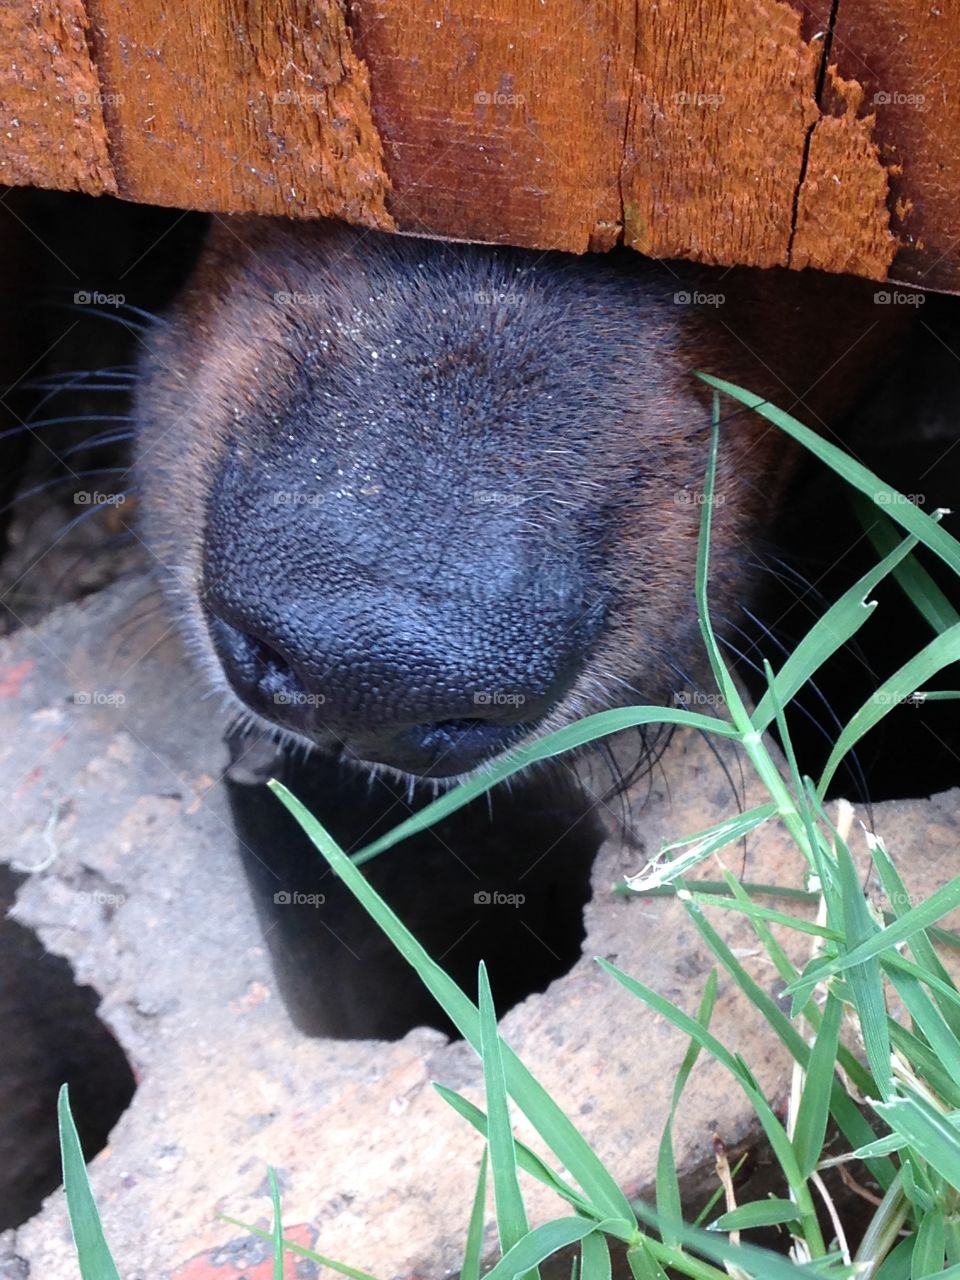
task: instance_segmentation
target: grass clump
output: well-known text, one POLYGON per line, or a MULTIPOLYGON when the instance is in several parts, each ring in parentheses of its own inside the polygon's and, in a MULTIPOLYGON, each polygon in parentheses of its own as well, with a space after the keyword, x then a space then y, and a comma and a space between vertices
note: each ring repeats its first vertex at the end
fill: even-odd
MULTIPOLYGON (((716 399, 695 584, 699 621, 724 717, 702 716, 681 708, 631 707, 595 714, 497 761, 350 858, 292 794, 276 783, 270 784, 333 870, 362 903, 482 1060, 487 1110, 439 1084, 439 1094, 486 1141, 465 1241, 462 1275, 468 1280, 539 1276, 538 1267, 562 1250, 576 1249, 581 1280, 609 1280, 615 1255, 624 1256, 635 1280, 748 1278, 847 1277, 876 1280, 960 1279, 960 994, 934 948, 935 924, 960 904, 960 876, 920 903, 913 903, 880 836, 863 832, 892 911, 883 918, 866 902, 852 852, 852 811, 844 805, 832 821, 823 801, 840 762, 888 711, 908 698, 958 696, 924 687, 960 656, 960 619, 912 553, 922 545, 960 577, 960 544, 940 525, 844 453, 785 413, 732 385, 707 377, 716 399), (605 960, 597 963, 624 990, 625 1016, 636 999, 662 1015, 690 1042, 673 1089, 670 1115, 659 1146, 653 1204, 631 1202, 574 1124, 499 1035, 486 971, 481 966, 475 999, 456 985, 367 883, 360 866, 528 765, 633 726, 657 722, 683 725, 736 742, 768 794, 765 803, 670 845, 634 888, 676 894, 717 962, 693 1016, 605 960), (766 690, 755 709, 748 708, 723 660, 711 625, 707 587, 721 392, 755 411, 810 450, 889 516, 874 541, 881 560, 831 606, 776 671, 766 665, 766 690), (696 1223, 684 1222, 671 1133, 693 1065, 705 1053, 721 1064, 748 1099, 762 1127, 785 1187, 784 1195, 735 1205, 730 1184, 723 1213, 710 1206, 696 1223), (801 777, 787 730, 784 708, 816 673, 875 613, 869 595, 887 575, 893 575, 934 633, 928 644, 880 685, 842 729, 819 779, 801 777), (800 896, 817 904, 815 920, 764 904, 769 886, 744 886, 728 873, 712 885, 682 879, 705 859, 773 819, 784 823, 796 846, 806 878, 800 896), (793 1088, 785 1121, 772 1109, 742 1057, 710 1032, 719 970, 735 982, 794 1060, 793 1088), (852 1247, 823 1179, 827 1167, 862 1160, 881 1195, 859 1245, 852 1247), (708 919, 716 909, 742 913, 787 988, 789 1014, 754 981, 708 919), (530 1227, 522 1194, 528 1177, 552 1189, 562 1206, 552 1221, 530 1227), (790 1237, 785 1255, 742 1242, 742 1231, 777 1226, 790 1237), (499 1237, 499 1259, 483 1274, 483 1225, 490 1188, 499 1237), (798 968, 775 938, 773 925, 807 934, 809 960, 798 968), (513 1107, 523 1113, 551 1154, 544 1160, 512 1135, 513 1107), (763 737, 773 723, 779 728, 788 768, 782 772, 763 737), (840 1133, 846 1152, 828 1158, 823 1147, 830 1128, 840 1133), (892 996, 909 1013, 909 1026, 898 1023, 887 1012, 892 996), (855 1053, 840 1035, 843 1024, 854 1026, 861 1051, 855 1053)), ((84 1280, 114 1280, 117 1274, 101 1233, 64 1095, 61 1110, 67 1199, 84 1280)), ((310 1258, 356 1280, 372 1278, 283 1239, 277 1182, 272 1176, 273 1230, 256 1232, 273 1243, 274 1277, 282 1277, 284 1252, 310 1258)))

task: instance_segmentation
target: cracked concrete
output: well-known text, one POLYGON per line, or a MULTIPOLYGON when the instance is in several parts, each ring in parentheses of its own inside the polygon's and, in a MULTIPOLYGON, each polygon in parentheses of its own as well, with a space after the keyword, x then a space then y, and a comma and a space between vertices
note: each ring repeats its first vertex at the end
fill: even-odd
MULTIPOLYGON (((236 853, 221 777, 227 760, 216 715, 197 696, 175 638, 156 616, 131 625, 142 587, 134 581, 55 612, 35 634, 20 632, 0 647, 0 750, 7 779, 5 859, 41 866, 20 888, 16 917, 101 994, 100 1016, 116 1035, 136 1072, 137 1093, 90 1172, 108 1236, 126 1280, 249 1276, 264 1250, 218 1214, 266 1224, 270 1211, 264 1172, 269 1162, 280 1171, 287 1228, 306 1244, 378 1275, 439 1278, 458 1266, 482 1143, 429 1086, 438 1079, 482 1103, 481 1076, 473 1052, 432 1029, 415 1029, 394 1042, 310 1038, 296 1029, 282 1002, 236 853)), ((696 1007, 711 962, 676 900, 629 901, 610 891, 624 873, 637 870, 641 851, 610 838, 595 861, 583 956, 545 992, 522 1001, 501 1020, 504 1035, 582 1129, 631 1195, 648 1193, 675 1071, 686 1048, 682 1038, 603 975, 591 958, 602 954, 690 1010, 696 1007)), ((729 786, 702 742, 677 734, 636 822, 646 850, 730 812, 729 786)), ((704 1060, 696 1068, 676 1136, 677 1162, 690 1186, 708 1181, 717 1136, 733 1151, 757 1138, 748 1110, 719 1068, 704 1060)), ((877 822, 915 892, 924 892, 956 870, 957 796, 878 806, 877 822)), ((2 1238, 0 1272, 4 1279, 73 1280, 76 1273, 61 1193, 55 1192, 36 1218, 2 1238)), ((713 1030, 745 1055, 768 1098, 781 1105, 788 1089, 787 1063, 728 982, 721 980, 713 1030)), ((749 879, 798 884, 798 858, 772 826, 730 859, 749 879)), ((767 990, 779 989, 743 924, 730 912, 714 921, 767 990)), ((528 1203, 534 1223, 558 1209, 548 1193, 532 1185, 528 1203)), ((522 1117, 518 1133, 540 1149, 522 1117)), ((748 782, 745 804, 758 802, 748 782)))

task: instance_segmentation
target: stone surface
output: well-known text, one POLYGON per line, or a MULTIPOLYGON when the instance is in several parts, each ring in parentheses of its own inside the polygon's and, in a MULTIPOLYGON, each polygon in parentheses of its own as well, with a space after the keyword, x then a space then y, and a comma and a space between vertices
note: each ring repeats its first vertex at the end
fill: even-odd
MULTIPOLYGON (((55 613, 40 630, 19 632, 0 648, 0 745, 7 861, 34 869, 20 889, 16 917, 102 995, 100 1014, 126 1050, 138 1079, 137 1093, 90 1172, 107 1233, 125 1280, 266 1274, 263 1247, 217 1215, 268 1224, 267 1164, 280 1173, 287 1230, 325 1254, 382 1276, 439 1277, 458 1267, 482 1142, 437 1096, 430 1082, 441 1081, 483 1103, 479 1065, 471 1049, 421 1028, 394 1042, 312 1039, 297 1031, 283 1006, 236 854, 221 779, 227 763, 216 706, 203 700, 172 633, 156 613, 136 621, 144 586, 133 581, 55 613)), ((631 1194, 648 1190, 674 1075, 686 1047, 682 1038, 603 975, 592 958, 603 955, 688 1009, 695 1010, 710 963, 681 906, 673 900, 630 900, 611 894, 613 884, 643 863, 641 848, 611 837, 596 858, 584 953, 568 974, 513 1008, 501 1021, 506 1038, 577 1123, 631 1194)), ((644 848, 703 827, 734 808, 728 781, 701 741, 676 734, 636 823, 644 848)), ((920 893, 956 871, 956 795, 929 802, 879 805, 876 824, 920 893)), ((710 1168, 716 1136, 732 1149, 755 1136, 748 1109, 723 1072, 701 1060, 688 1092, 676 1138, 678 1164, 689 1178, 710 1168)), ((39 1215, 0 1243, 0 1276, 60 1280, 77 1276, 61 1192, 56 1192, 39 1215)), ((722 978, 713 1029, 725 1043, 743 1052, 769 1098, 785 1102, 788 1082, 783 1056, 759 1032, 758 1019, 722 978)), ((749 879, 800 884, 799 858, 772 826, 729 862, 749 879)), ((766 988, 777 985, 737 916, 717 912, 715 922, 766 988)), ((528 1204, 534 1222, 559 1208, 548 1193, 531 1183, 528 1204)), ((518 1132, 539 1147, 521 1117, 518 1132)), ((744 804, 759 802, 748 782, 744 804)))

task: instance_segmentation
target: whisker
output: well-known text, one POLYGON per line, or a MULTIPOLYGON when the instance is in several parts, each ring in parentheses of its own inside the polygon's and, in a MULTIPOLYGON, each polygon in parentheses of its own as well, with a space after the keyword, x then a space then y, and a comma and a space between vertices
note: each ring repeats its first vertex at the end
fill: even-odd
POLYGON ((146 324, 139 324, 118 313, 121 308, 114 311, 109 311, 87 304, 60 302, 52 299, 43 301, 40 305, 92 317, 121 325, 127 332, 146 333, 154 326, 146 324))
POLYGON ((104 433, 81 441, 60 453, 60 458, 66 458, 88 449, 96 448, 127 441, 133 438, 134 433, 132 429, 124 432, 104 433))
MULTIPOLYGON (((69 475, 57 476, 18 494, 8 503, 0 508, 0 514, 5 514, 20 503, 58 486, 70 484, 77 480, 99 475, 115 474, 128 472, 129 468, 123 467, 110 467, 91 469, 69 475)), ((109 504, 93 504, 95 509, 109 504)))
POLYGON ((122 422, 135 425, 137 420, 133 415, 113 415, 85 414, 83 415, 70 415, 62 417, 33 421, 28 417, 24 422, 14 427, 0 432, 0 440, 19 435, 36 431, 54 426, 69 425, 86 422, 104 423, 109 422, 122 422))

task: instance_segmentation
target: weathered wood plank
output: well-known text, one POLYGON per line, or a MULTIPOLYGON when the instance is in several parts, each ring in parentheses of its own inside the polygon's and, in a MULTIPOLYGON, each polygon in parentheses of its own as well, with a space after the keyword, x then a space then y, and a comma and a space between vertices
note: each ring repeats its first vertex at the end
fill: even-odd
POLYGON ((830 0, 477 0, 440 3, 392 0, 205 0, 179 8, 159 0, 8 0, 0 10, 0 182, 115 192, 129 199, 218 211, 342 216, 353 222, 414 233, 580 251, 625 243, 649 254, 721 263, 809 265, 951 289, 960 283, 960 9, 906 0, 839 0, 832 18, 830 0))

